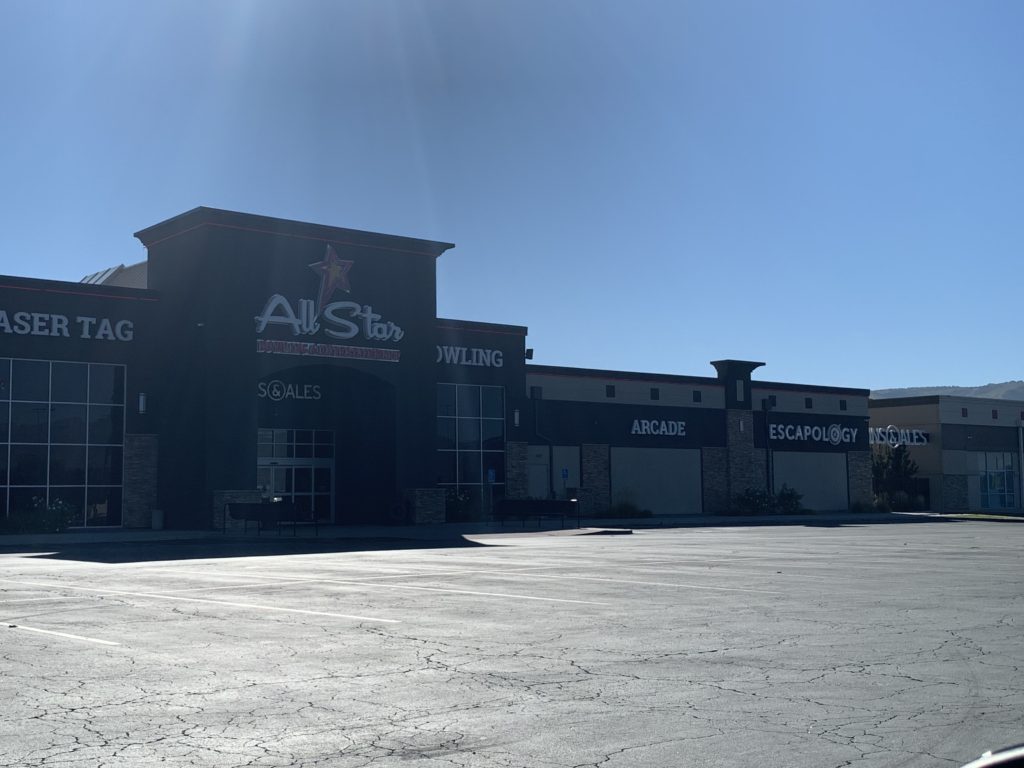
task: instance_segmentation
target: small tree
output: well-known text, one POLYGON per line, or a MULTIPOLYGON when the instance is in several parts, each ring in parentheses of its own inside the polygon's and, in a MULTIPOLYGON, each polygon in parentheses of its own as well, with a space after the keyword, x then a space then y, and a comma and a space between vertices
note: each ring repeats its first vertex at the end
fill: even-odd
POLYGON ((878 503, 897 511, 907 511, 913 508, 914 481, 919 469, 918 465, 910 456, 906 446, 900 445, 893 448, 882 446, 875 449, 872 459, 873 490, 878 503))

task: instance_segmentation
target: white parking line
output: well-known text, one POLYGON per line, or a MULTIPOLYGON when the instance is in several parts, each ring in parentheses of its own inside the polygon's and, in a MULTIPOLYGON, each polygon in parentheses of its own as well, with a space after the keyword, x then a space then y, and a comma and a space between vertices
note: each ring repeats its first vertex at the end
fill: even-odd
MULTIPOLYGON (((467 568, 458 570, 431 571, 427 570, 406 576, 427 577, 468 574, 481 575, 493 574, 517 576, 526 579, 569 580, 602 582, 649 586, 671 587, 701 590, 743 592, 758 594, 783 594, 779 591, 750 588, 717 586, 686 583, 631 580, 557 574, 542 574, 516 569, 508 570, 467 568)), ((375 579, 396 578, 401 574, 392 574, 387 576, 346 579, 307 577, 286 577, 298 582, 311 582, 359 585, 369 587, 445 592, 474 595, 583 604, 608 605, 602 602, 476 591, 437 587, 384 584, 378 583, 375 579)), ((237 574, 241 577, 279 581, 283 577, 273 576, 260 576, 253 574, 237 574)), ((222 574, 202 574, 208 576, 222 574)))
MULTIPOLYGON (((367 576, 353 576, 344 580, 349 581, 375 581, 387 579, 408 578, 441 576, 492 572, 491 570, 470 568, 431 570, 425 567, 423 570, 394 574, 367 576)), ((502 569, 502 573, 518 573, 527 569, 502 569)), ((555 566, 536 566, 540 567, 557 567, 555 566)), ((334 571, 340 569, 328 569, 334 571)))
MULTIPOLYGON (((768 594, 782 594, 777 591, 747 588, 700 585, 688 583, 675 583, 629 580, 598 577, 577 576, 528 572, 518 569, 509 570, 489 569, 464 569, 444 571, 425 571, 415 574, 408 574, 408 576, 428 577, 465 574, 480 575, 492 574, 518 576, 526 579, 583 580, 639 585, 677 587, 718 591, 735 591, 768 594)), ((368 584, 373 580, 399 577, 397 574, 392 576, 366 577, 343 581, 346 583, 368 584)), ((563 566, 548 566, 552 567, 565 567, 563 566)), ((728 573, 735 573, 730 569, 728 573)))
POLYGON ((319 581, 329 583, 365 587, 383 589, 399 589, 424 591, 515 599, 551 602, 605 606, 610 604, 602 602, 515 594, 498 593, 435 587, 430 587, 407 585, 384 584, 361 581, 352 581, 332 579, 324 579, 319 581))
POLYGON ((60 600, 78 600, 89 599, 84 596, 63 596, 59 597, 41 597, 27 598, 4 600, 0 600, 0 604, 9 604, 30 602, 60 600))
MULTIPOLYGON (((467 568, 461 570, 427 571, 412 575, 427 577, 464 574, 483 575, 492 574, 517 576, 525 579, 578 580, 653 586, 674 587, 718 591, 734 591, 764 594, 783 594, 778 591, 751 588, 704 585, 689 583, 665 582, 618 579, 590 576, 577 576, 562 574, 545 574, 519 569, 483 569, 467 568)), ((389 577, 364 577, 367 579, 315 579, 319 581, 336 581, 340 583, 354 583, 375 586, 369 579, 389 577)), ((583 565, 560 565, 542 566, 546 568, 567 567, 588 567, 583 565)), ((427 589, 438 590, 443 589, 436 587, 410 587, 405 588, 427 589)), ((533 598, 522 596, 526 599, 565 600, 556 598, 533 598)), ((398 585, 380 585, 382 587, 403 588, 398 585)), ((490 595, 494 593, 474 592, 470 594, 490 595)), ((586 601, 568 601, 572 602, 588 602, 586 601)), ((596 603, 603 605, 607 603, 596 603)))
POLYGON ((94 643, 111 646, 117 646, 121 644, 113 641, 93 638, 67 633, 14 624, 7 624, 8 628, 17 629, 66 638, 94 643))
MULTIPOLYGON (((616 579, 601 577, 576 576, 553 574, 542 574, 511 572, 516 576, 524 578, 559 580, 577 580, 653 586, 676 587, 694 589, 720 591, 731 591, 748 592, 764 594, 782 594, 781 592, 768 590, 734 587, 728 587, 680 583, 658 582, 616 579)), ((479 573, 489 573, 502 574, 502 571, 479 571, 479 573)))
MULTIPOLYGON (((331 576, 315 577, 264 577, 239 574, 239 578, 263 578, 267 581, 244 584, 218 585, 206 587, 195 587, 165 590, 159 590, 157 594, 176 594, 185 592, 236 589, 247 587, 256 587, 264 585, 283 584, 293 584, 297 582, 309 582, 314 583, 335 579, 331 576)), ((365 576, 342 579, 346 583, 355 583, 372 582, 388 579, 408 579, 426 576, 445 575, 455 575, 465 573, 477 573, 473 570, 446 570, 444 571, 426 571, 384 575, 380 576, 365 576)))
POLYGON ((445 566, 452 566, 459 567, 459 561, 465 562, 469 565, 484 565, 489 564, 506 566, 513 565, 520 565, 525 568, 545 568, 551 566, 545 565, 540 565, 536 562, 531 562, 524 560, 514 560, 501 557, 493 557, 462 555, 439 555, 436 562, 443 562, 445 566))
POLYGON ((271 586, 275 584, 290 585, 295 583, 295 579, 284 579, 273 582, 255 582, 240 584, 218 585, 203 587, 195 587, 165 590, 160 590, 148 594, 172 595, 189 592, 210 591, 240 589, 252 587, 271 586))
MULTIPOLYGON (((435 592, 538 601, 578 604, 597 605, 610 605, 607 603, 601 602, 505 593, 497 593, 437 587, 431 587, 408 585, 382 584, 374 582, 330 578, 302 577, 294 577, 290 579, 295 583, 323 583, 362 587, 366 588, 429 591, 435 592)), ((268 580, 279 581, 281 577, 261 577, 254 574, 245 574, 244 578, 264 578, 268 580)), ((215 574, 221 576, 225 574, 215 574)))
POLYGON ((397 620, 327 612, 245 603, 223 601, 200 598, 154 593, 145 593, 82 587, 59 584, 53 584, 17 581, 8 579, 0 579, 2 581, 9 583, 58 589, 85 591, 105 595, 133 597, 148 599, 157 599, 208 604, 230 607, 242 608, 287 613, 393 624, 401 622, 397 620))

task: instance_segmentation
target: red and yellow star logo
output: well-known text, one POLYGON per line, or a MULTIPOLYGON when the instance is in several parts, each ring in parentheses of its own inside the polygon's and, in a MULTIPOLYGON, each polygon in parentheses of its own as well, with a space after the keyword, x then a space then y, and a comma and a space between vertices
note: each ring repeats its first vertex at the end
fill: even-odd
POLYGON ((308 265, 311 269, 321 275, 321 282, 317 305, 317 314, 319 315, 322 308, 338 289, 348 293, 351 289, 348 274, 353 264, 352 261, 340 259, 332 246, 328 243, 324 260, 308 265))

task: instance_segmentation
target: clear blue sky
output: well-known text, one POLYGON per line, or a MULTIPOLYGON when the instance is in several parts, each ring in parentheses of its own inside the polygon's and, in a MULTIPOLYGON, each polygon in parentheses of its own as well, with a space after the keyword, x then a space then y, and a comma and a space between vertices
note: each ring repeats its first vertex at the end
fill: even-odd
POLYGON ((1024 228, 1024 2, 629 0, 350 0, 269 2, 0 0, 0 172, 4 225, 0 233, 0 273, 73 280, 110 264, 140 262, 145 254, 131 232, 200 205, 455 242, 439 263, 439 314, 450 317, 528 325, 536 362, 713 376, 708 360, 729 357, 763 360, 762 379, 868 387, 983 383, 1024 377, 1020 355, 1024 228))

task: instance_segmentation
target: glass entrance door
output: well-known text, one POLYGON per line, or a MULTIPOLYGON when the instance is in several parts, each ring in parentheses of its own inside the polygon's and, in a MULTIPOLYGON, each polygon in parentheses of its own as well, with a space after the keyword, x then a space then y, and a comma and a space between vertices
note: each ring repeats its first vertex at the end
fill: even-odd
POLYGON ((293 503, 301 511, 313 511, 318 521, 330 524, 334 519, 334 431, 323 430, 259 429, 258 433, 257 460, 257 483, 265 495, 293 503))

